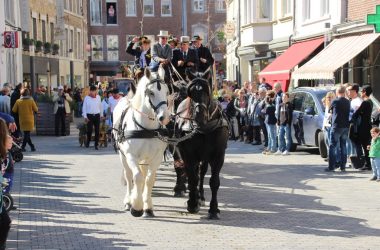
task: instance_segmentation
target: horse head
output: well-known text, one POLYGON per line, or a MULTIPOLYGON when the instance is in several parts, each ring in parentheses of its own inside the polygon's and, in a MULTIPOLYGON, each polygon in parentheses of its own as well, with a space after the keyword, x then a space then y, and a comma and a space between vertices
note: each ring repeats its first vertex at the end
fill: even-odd
POLYGON ((144 75, 142 79, 145 83, 144 98, 146 106, 151 108, 155 114, 158 120, 161 125, 166 125, 169 121, 170 113, 168 109, 168 98, 169 90, 167 84, 157 75, 152 75, 148 69, 146 69, 144 75))
POLYGON ((209 107, 211 102, 212 94, 209 83, 210 70, 205 71, 207 72, 202 73, 198 73, 188 72, 188 77, 191 81, 187 89, 187 94, 191 99, 193 103, 194 111, 194 118, 195 122, 201 126, 205 125, 208 121, 209 117, 209 107))

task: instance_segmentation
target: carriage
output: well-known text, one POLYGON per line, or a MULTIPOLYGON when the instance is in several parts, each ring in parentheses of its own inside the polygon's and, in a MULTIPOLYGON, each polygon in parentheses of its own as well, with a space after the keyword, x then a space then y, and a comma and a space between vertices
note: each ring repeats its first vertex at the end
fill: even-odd
POLYGON ((220 106, 212 97, 212 93, 208 79, 211 71, 196 74, 189 72, 190 83, 185 86, 177 86, 178 89, 185 87, 187 98, 179 104, 176 115, 170 116, 169 110, 173 107, 174 101, 173 93, 169 96, 169 87, 163 80, 163 71, 158 74, 151 74, 147 69, 144 76, 139 80, 134 97, 131 99, 123 98, 116 107, 113 114, 113 135, 116 141, 120 159, 124 167, 124 179, 127 189, 124 200, 125 210, 129 210, 133 216, 154 217, 151 195, 155 180, 156 172, 161 162, 163 154, 168 145, 176 146, 176 153, 181 156, 188 179, 189 199, 187 203, 187 210, 191 213, 197 213, 204 198, 203 189, 203 179, 209 164, 211 168, 210 186, 212 191, 212 197, 208 214, 208 219, 218 219, 220 212, 218 208, 217 195, 220 183, 219 174, 224 162, 224 158, 228 137, 228 124, 220 106), (175 121, 173 126, 167 126, 173 116, 175 121))

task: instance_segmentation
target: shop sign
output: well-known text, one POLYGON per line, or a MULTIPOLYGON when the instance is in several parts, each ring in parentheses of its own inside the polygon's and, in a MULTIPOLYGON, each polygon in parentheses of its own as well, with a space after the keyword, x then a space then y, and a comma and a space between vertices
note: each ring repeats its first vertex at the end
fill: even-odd
POLYGON ((235 23, 233 22, 227 22, 225 25, 224 29, 225 29, 226 38, 229 39, 233 39, 235 34, 235 23))
POLYGON ((368 14, 367 17, 367 24, 376 26, 375 27, 375 32, 378 33, 380 32, 380 5, 377 5, 376 8, 376 14, 368 14))
POLYGON ((7 48, 18 48, 18 33, 15 31, 6 31, 3 33, 4 39, 4 47, 7 48))

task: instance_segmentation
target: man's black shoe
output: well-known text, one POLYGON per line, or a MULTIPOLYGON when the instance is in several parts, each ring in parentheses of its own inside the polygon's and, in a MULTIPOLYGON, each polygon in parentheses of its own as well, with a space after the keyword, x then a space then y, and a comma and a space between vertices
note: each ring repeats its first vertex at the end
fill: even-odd
POLYGON ((32 150, 30 151, 35 152, 36 150, 36 148, 34 147, 30 149, 32 150))
POLYGON ((334 172, 334 169, 331 169, 328 167, 323 170, 326 172, 334 172))
POLYGON ((89 144, 88 143, 84 145, 86 146, 84 147, 89 148, 89 144))
POLYGON ((340 172, 346 172, 346 169, 344 168, 339 169, 342 171, 340 172))
POLYGON ((95 150, 99 150, 97 144, 95 147, 95 150))

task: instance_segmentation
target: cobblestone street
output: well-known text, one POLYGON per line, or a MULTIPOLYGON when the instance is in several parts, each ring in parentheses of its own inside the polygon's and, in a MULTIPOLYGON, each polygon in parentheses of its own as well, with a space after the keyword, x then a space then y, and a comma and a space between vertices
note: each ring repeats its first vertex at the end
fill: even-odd
MULTIPOLYGON (((122 202, 124 195, 124 188, 121 184, 121 165, 118 157, 110 147, 96 151, 92 148, 79 148, 75 131, 73 135, 66 137, 33 137, 38 152, 26 152, 23 162, 16 164, 15 183, 13 193, 18 209, 10 212, 13 222, 7 245, 11 249, 110 249, 114 248, 183 249, 357 249, 380 249, 380 183, 368 181, 370 172, 361 173, 350 169, 345 173, 324 173, 325 162, 312 150, 307 149, 296 152, 289 156, 263 156, 257 146, 246 145, 239 142, 230 142, 222 174, 219 198, 221 213, 221 221, 210 221, 206 219, 207 208, 203 207, 198 215, 188 214, 185 206, 186 198, 174 198, 172 191, 175 181, 174 170, 171 166, 162 165, 159 171, 153 194, 156 218, 152 219, 134 218, 128 213, 122 211, 122 202)), ((207 199, 211 196, 207 185, 207 199)))

